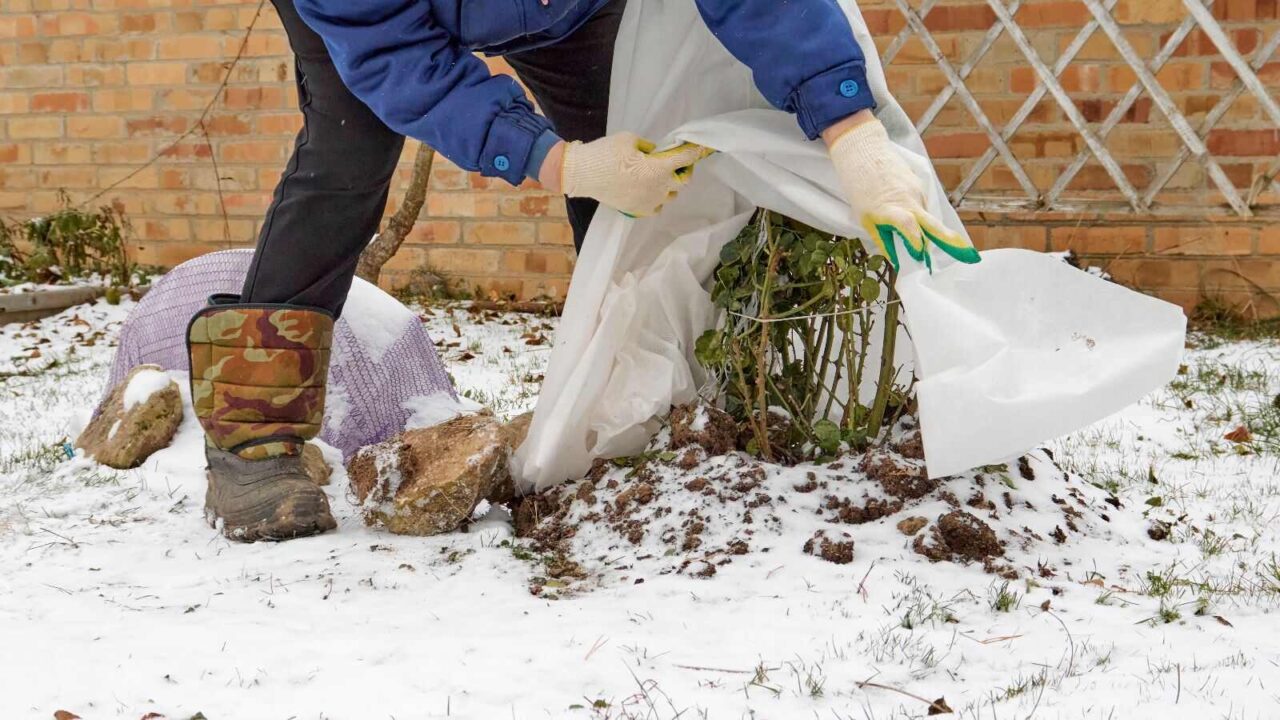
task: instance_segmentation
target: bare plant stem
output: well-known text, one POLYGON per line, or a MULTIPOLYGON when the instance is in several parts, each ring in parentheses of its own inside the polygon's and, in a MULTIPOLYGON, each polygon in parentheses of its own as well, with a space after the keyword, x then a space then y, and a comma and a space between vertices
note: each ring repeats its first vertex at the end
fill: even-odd
POLYGON ((758 423, 757 440, 763 458, 772 462, 773 456, 768 435, 768 386, 767 382, 769 345, 771 330, 769 321, 772 301, 772 286, 781 257, 773 240, 770 214, 766 211, 761 214, 761 227, 766 239, 769 262, 761 292, 760 323, 760 337, 756 353, 758 423))
POLYGON ((411 178, 399 208, 388 221, 384 230, 365 248, 359 259, 356 272, 357 276, 376 285, 383 265, 394 256, 416 222, 425 202, 435 151, 427 144, 421 143, 415 156, 411 178))
POLYGON ((897 273, 891 272, 887 275, 888 295, 885 311, 881 360, 879 377, 867 429, 868 437, 875 438, 880 433, 892 388, 892 384, 895 374, 894 358, 896 353, 896 341, 898 330, 898 319, 899 307, 895 285, 897 273))

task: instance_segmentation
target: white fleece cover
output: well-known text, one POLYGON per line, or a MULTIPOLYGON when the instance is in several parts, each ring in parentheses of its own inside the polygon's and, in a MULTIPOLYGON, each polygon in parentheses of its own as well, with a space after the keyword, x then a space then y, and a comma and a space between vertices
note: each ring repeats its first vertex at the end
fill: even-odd
MULTIPOLYGON (((514 457, 517 476, 525 486, 541 489, 584 474, 593 458, 631 454, 640 451, 669 407, 693 399, 703 378, 693 354, 693 341, 718 319, 707 288, 722 245, 736 235, 759 205, 830 232, 869 241, 852 216, 822 142, 807 141, 791 115, 771 108, 755 88, 750 73, 712 37, 689 0, 630 0, 616 44, 608 131, 630 130, 647 137, 700 143, 720 152, 699 165, 692 184, 657 217, 634 220, 606 210, 597 213, 580 256, 529 435, 514 457)), ((1181 358, 1186 322, 1180 308, 1097 279, 1042 253, 1011 249, 986 252, 978 265, 960 265, 938 251, 932 275, 907 259, 897 284, 913 349, 928 470, 935 478, 1004 459, 1119 410, 1172 379, 1181 358)), ((878 105, 876 114, 907 162, 927 185, 927 209, 954 230, 964 232, 910 120, 890 94, 874 44, 854 2, 840 0, 867 60, 867 78, 878 105)))

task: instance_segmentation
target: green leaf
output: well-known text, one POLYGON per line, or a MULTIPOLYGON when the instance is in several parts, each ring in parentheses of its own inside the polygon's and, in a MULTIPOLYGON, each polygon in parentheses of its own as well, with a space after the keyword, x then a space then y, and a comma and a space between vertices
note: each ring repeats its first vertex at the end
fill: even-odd
POLYGON ((876 301, 880 294, 880 283, 876 280, 872 278, 864 278, 859 285, 858 292, 863 301, 869 303, 876 301))
POLYGON ((823 419, 814 424, 813 429, 813 433, 818 446, 828 453, 834 453, 838 450, 842 440, 842 435, 839 426, 829 420, 823 419))

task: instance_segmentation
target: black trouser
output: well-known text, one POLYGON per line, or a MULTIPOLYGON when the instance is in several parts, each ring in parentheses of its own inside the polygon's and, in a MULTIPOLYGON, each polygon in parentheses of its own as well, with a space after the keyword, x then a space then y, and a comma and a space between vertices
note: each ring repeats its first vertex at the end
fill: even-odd
MULTIPOLYGON (((404 140, 380 121, 342 82, 321 38, 300 19, 292 0, 273 0, 294 51, 299 105, 305 119, 292 156, 276 188, 242 292, 242 302, 295 304, 323 308, 339 315, 351 285, 359 255, 378 230, 404 140)), ((567 140, 595 140, 605 133, 613 48, 625 0, 618 0, 597 13, 573 35, 552 46, 511 55, 507 58, 560 136, 567 140)), ((598 203, 591 199, 566 199, 576 248, 580 247, 598 203)))

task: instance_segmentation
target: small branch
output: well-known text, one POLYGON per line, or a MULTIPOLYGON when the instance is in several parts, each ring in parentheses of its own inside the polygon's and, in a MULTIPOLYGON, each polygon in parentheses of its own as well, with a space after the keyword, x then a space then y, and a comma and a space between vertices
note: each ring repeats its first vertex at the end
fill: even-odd
POLYGON ((191 136, 198 130, 203 130, 205 121, 212 109, 227 87, 235 68, 244 55, 251 35, 262 13, 266 0, 259 0, 255 13, 246 29, 237 52, 231 61, 222 80, 204 107, 196 123, 160 150, 148 160, 120 179, 116 181, 81 203, 79 207, 91 204, 103 196, 131 179, 155 163, 183 141, 191 136))
POLYGON ((385 229, 375 237, 361 255, 356 270, 357 276, 376 285, 383 265, 393 257, 415 224, 425 202, 435 151, 423 142, 416 153, 410 182, 399 208, 388 221, 385 229))
POLYGON ((894 362, 896 351, 896 340, 898 329, 898 320, 899 306, 895 287, 896 273, 890 272, 888 278, 888 301, 885 308, 881 363, 880 371, 874 401, 868 423, 867 433, 869 438, 877 437, 881 429, 892 388, 892 382, 894 375, 894 362))
POLYGON ((218 195, 220 209, 224 223, 224 242, 231 243, 231 235, 228 215, 222 185, 222 179, 219 166, 216 157, 216 153, 209 136, 208 131, 202 118, 197 125, 201 130, 210 153, 210 158, 213 166, 216 190, 218 195))

